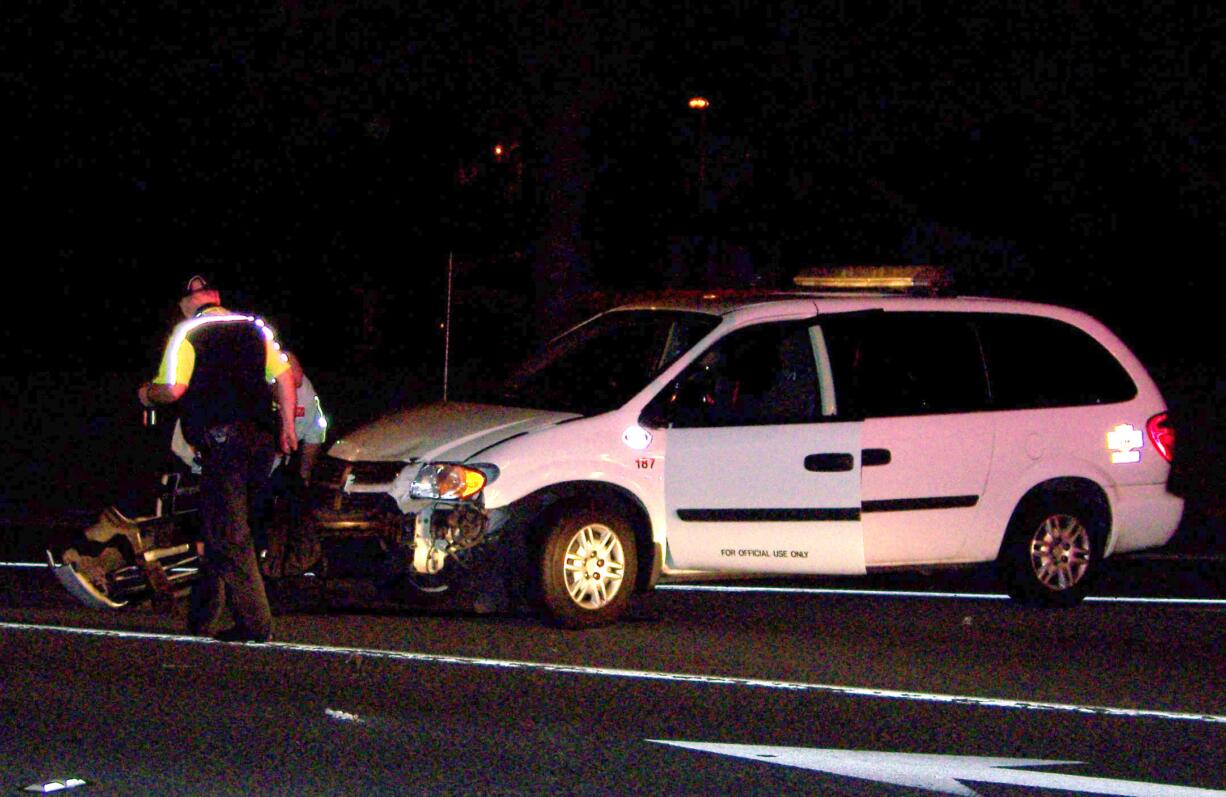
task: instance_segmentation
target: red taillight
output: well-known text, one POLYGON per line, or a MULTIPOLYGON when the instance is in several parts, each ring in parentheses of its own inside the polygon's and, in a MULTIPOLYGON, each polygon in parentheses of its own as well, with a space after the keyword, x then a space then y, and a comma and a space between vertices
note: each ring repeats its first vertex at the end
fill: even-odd
POLYGON ((1168 423, 1168 413, 1164 412, 1150 418, 1147 422, 1146 427, 1148 435, 1159 455, 1169 464, 1172 460, 1175 442, 1175 428, 1168 423))

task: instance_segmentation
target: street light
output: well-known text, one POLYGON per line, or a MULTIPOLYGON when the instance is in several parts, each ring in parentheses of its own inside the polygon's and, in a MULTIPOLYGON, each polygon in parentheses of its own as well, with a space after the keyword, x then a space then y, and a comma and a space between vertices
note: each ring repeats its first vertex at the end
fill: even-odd
POLYGON ((705 187, 705 142, 706 112, 710 106, 710 102, 703 96, 693 96, 688 101, 689 108, 699 112, 699 131, 698 138, 699 170, 698 191, 697 196, 699 213, 703 210, 703 195, 705 187))

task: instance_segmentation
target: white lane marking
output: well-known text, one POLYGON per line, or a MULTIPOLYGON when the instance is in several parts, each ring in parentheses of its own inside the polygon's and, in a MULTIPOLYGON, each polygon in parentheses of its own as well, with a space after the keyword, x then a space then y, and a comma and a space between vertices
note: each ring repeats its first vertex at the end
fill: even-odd
MULTIPOLYGON (((1006 601, 1011 599, 1006 595, 993 593, 974 593, 824 588, 676 584, 658 584, 656 590, 734 593, 769 593, 914 598, 936 598, 970 600, 993 600, 1006 601)), ((1226 606, 1226 599, 1168 598, 1089 596, 1084 599, 1086 603, 1114 603, 1180 605, 1207 605, 1226 606)))
POLYGON ((646 739, 650 742, 829 773, 854 778, 968 797, 979 797, 978 793, 963 785, 962 780, 1125 797, 1226 797, 1226 791, 1137 781, 1130 781, 1055 773, 1020 771, 1014 768, 1078 764, 1083 762, 1070 761, 926 754, 694 742, 646 739))
MULTIPOLYGON (((1226 724, 1226 715, 1057 703, 964 695, 774 680, 743 677, 648 671, 541 662, 507 660, 378 649, 274 641, 266 643, 240 643, 245 647, 353 658, 358 657, 384 660, 455 665, 510 670, 518 670, 655 681, 755 688, 793 692, 818 692, 845 696, 955 705, 983 708, 1015 709, 1082 714, 1110 717, 1158 719, 1216 724, 1226 724)), ((120 630, 0 622, 0 630, 53 633, 211 645, 235 645, 201 637, 120 630)))

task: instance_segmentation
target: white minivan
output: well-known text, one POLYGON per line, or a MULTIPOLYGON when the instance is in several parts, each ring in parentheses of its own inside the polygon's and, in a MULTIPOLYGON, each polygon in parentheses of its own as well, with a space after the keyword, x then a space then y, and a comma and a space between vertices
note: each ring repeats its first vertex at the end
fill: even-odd
POLYGON ((632 596, 671 574, 857 574, 893 568, 932 568, 995 561, 1012 597, 1033 604, 1074 605, 1108 555, 1163 545, 1178 527, 1184 502, 1166 489, 1174 439, 1160 391, 1132 352, 1100 322, 1076 310, 1019 301, 917 294, 912 276, 895 292, 893 279, 858 283, 860 291, 818 289, 783 293, 685 295, 622 306, 600 314, 554 339, 487 402, 442 402, 397 412, 339 438, 318 471, 316 519, 325 539, 367 535, 417 584, 434 590, 477 570, 563 627, 588 627, 616 621, 632 596))

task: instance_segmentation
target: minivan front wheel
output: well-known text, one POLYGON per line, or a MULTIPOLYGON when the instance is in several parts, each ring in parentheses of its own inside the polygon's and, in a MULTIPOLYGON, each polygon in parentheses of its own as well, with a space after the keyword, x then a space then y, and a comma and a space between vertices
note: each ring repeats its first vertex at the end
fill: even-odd
POLYGON ((1101 514, 1093 510, 1094 503, 1074 494, 1055 492, 1032 497, 1019 506, 1010 523, 1001 558, 1002 573, 1011 597, 1025 604, 1040 606, 1073 606, 1082 600, 1101 565, 1103 532, 1101 514))
POLYGON ((567 628, 588 628, 614 623, 628 607, 634 585, 637 565, 633 531, 626 520, 614 512, 596 507, 577 506, 560 511, 547 531, 541 551, 540 570, 541 597, 546 617, 559 626, 567 628))

